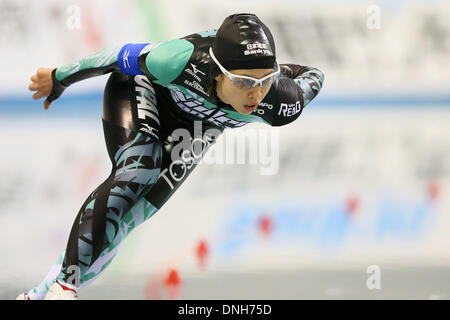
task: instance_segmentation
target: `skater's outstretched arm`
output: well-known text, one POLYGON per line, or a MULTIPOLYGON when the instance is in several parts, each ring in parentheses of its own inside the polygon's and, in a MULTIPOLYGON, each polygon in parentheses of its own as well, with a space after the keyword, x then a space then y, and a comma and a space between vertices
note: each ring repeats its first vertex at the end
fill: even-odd
POLYGON ((167 85, 181 73, 189 58, 193 51, 193 45, 186 40, 178 39, 163 42, 145 43, 129 43, 124 45, 111 48, 107 48, 89 55, 64 66, 56 68, 39 68, 36 73, 31 78, 32 83, 29 85, 29 89, 36 92, 32 95, 33 99, 39 99, 43 97, 47 97, 44 103, 44 108, 48 109, 51 102, 58 98, 68 86, 78 81, 116 71, 124 73, 128 75, 145 75, 151 80, 158 84, 167 85))

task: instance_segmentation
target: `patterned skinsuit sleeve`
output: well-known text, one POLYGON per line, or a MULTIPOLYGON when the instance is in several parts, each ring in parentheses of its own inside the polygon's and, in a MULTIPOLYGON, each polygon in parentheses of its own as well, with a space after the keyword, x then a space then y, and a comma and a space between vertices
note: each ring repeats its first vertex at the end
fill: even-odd
POLYGON ((171 41, 148 43, 129 43, 122 46, 110 47, 91 54, 67 65, 55 69, 52 73, 53 87, 48 99, 51 102, 59 97, 67 87, 76 82, 89 78, 113 72, 121 72, 128 75, 145 75, 151 80, 158 84, 167 85, 180 74, 190 57, 194 49, 193 45, 185 40, 180 39, 170 40, 171 41))
POLYGON ((279 78, 274 85, 274 97, 275 107, 271 123, 272 126, 282 126, 290 123, 298 118, 307 104, 317 96, 322 87, 324 76, 322 72, 316 68, 292 64, 280 64, 281 73, 279 78))
POLYGON ((281 73, 290 78, 293 79, 294 83, 301 88, 302 92, 303 102, 303 107, 305 107, 311 100, 315 98, 321 89, 324 79, 324 74, 319 70, 315 68, 311 67, 292 64, 285 64, 280 66, 281 70, 281 73))

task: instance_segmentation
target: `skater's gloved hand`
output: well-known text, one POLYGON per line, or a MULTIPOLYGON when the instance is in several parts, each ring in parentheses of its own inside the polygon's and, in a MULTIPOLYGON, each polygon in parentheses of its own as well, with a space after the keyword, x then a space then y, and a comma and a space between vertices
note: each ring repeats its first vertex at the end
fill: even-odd
MULTIPOLYGON (((52 73, 55 68, 39 68, 35 74, 31 76, 31 84, 27 87, 32 91, 36 91, 32 96, 32 98, 37 100, 43 97, 47 97, 50 95, 53 86, 52 73)), ((48 98, 44 101, 43 105, 46 110, 49 108, 51 102, 48 98)))

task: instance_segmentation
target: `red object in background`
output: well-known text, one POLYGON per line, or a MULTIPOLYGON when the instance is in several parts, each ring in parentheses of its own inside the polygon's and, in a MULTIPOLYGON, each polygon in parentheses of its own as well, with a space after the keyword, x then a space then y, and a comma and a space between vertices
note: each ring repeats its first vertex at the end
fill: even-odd
POLYGON ((265 237, 269 237, 272 231, 273 225, 272 219, 270 216, 266 215, 262 215, 259 220, 258 227, 261 234, 265 237))
POLYGON ((79 192, 84 195, 89 193, 90 191, 93 187, 98 181, 95 179, 99 170, 97 163, 94 159, 87 159, 81 166, 81 173, 79 174, 78 187, 79 192))
POLYGON ((428 196, 431 201, 436 201, 440 194, 440 184, 434 181, 432 182, 430 182, 428 186, 428 196))
POLYGON ((160 273, 156 274, 154 274, 149 277, 146 284, 145 289, 144 295, 146 300, 162 300, 163 298, 164 282, 164 275, 160 273))
POLYGON ((206 240, 200 240, 196 248, 196 253, 200 268, 204 269, 206 265, 206 260, 209 254, 209 249, 206 240))
POLYGON ((95 12, 92 12, 95 10, 92 5, 88 5, 83 8, 82 21, 82 30, 85 43, 87 46, 87 51, 91 52, 93 51, 97 51, 104 47, 102 40, 102 36, 96 23, 97 18, 95 12))
POLYGON ((355 196, 350 196, 347 200, 347 214, 351 216, 354 216, 357 212, 358 211, 360 206, 360 202, 359 197, 355 196))
POLYGON ((171 269, 165 280, 165 286, 168 294, 168 298, 172 300, 174 300, 178 299, 180 294, 182 282, 180 277, 178 273, 175 269, 171 269))

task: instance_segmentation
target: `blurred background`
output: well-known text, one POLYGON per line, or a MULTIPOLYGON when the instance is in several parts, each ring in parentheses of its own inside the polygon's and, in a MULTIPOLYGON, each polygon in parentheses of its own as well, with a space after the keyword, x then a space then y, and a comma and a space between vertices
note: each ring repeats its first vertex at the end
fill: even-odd
MULTIPOLYGON (((43 100, 35 101, 28 90, 29 78, 40 67, 59 67, 103 48, 133 42, 160 42, 219 27, 225 17, 236 12, 254 12, 271 30, 275 38, 279 63, 293 63, 316 67, 325 73, 325 81, 321 92, 292 124, 279 128, 279 169, 276 175, 261 175, 258 164, 200 165, 159 212, 129 235, 115 259, 101 277, 80 293, 80 299, 450 299, 450 2, 437 0, 405 1, 292 1, 248 0, 208 1, 144 0, 122 1, 0 0, 0 153, 0 299, 11 299, 41 282, 65 246, 76 214, 90 192, 107 177, 111 169, 105 146, 101 121, 102 93, 108 74, 73 84, 46 112, 42 106, 43 100)), ((244 135, 246 128, 270 129, 253 124, 237 130, 244 135)))

